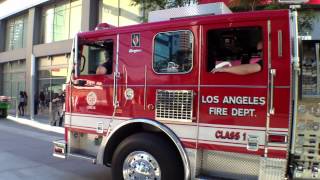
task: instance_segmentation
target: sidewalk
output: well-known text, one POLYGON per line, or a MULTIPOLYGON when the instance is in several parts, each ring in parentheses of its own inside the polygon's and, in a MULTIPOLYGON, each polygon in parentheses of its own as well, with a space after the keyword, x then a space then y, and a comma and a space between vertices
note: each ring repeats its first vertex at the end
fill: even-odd
POLYGON ((44 119, 40 119, 32 120, 28 117, 27 116, 23 117, 18 117, 10 115, 8 115, 7 119, 15 122, 29 126, 43 130, 57 133, 64 134, 65 131, 63 127, 52 126, 48 124, 48 120, 44 119))

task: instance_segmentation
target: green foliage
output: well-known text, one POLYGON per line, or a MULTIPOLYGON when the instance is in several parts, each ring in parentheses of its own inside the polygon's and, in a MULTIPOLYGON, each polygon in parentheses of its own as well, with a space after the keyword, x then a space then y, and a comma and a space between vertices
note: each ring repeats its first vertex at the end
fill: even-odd
MULTIPOLYGON (((140 5, 141 7, 141 11, 143 12, 143 16, 141 18, 142 23, 147 21, 148 12, 155 10, 171 8, 175 7, 179 7, 192 4, 197 2, 197 0, 130 0, 132 1, 131 5, 135 6, 140 5)), ((290 6, 277 3, 277 0, 273 0, 273 2, 265 5, 265 0, 230 0, 230 8, 235 12, 244 11, 265 10, 286 9, 290 6)), ((298 19, 299 35, 306 35, 313 30, 313 24, 315 20, 317 20, 314 10, 309 8, 305 8, 308 10, 303 10, 303 7, 299 14, 298 19)))
POLYGON ((298 21, 299 31, 299 35, 309 35, 313 30, 314 20, 318 21, 318 20, 314 11, 315 10, 307 10, 305 11, 301 11, 299 12, 298 21))

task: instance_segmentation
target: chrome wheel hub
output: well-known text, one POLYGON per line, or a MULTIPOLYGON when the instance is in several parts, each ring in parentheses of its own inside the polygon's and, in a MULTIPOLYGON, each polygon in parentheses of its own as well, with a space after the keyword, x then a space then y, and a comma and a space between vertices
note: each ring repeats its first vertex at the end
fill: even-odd
POLYGON ((160 180, 161 178, 161 172, 160 167, 158 163, 154 157, 150 154, 146 152, 142 151, 134 151, 127 156, 124 161, 123 168, 123 176, 125 180, 160 180))

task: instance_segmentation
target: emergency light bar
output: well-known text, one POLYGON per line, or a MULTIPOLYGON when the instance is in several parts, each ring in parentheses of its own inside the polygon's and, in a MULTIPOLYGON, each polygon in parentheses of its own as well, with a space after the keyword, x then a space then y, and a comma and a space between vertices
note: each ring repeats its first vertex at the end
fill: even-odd
POLYGON ((185 7, 181 7, 169 9, 160 10, 152 11, 149 13, 148 20, 150 22, 155 22, 164 21, 172 19, 186 17, 204 15, 210 15, 210 14, 214 15, 223 14, 228 14, 233 12, 222 2, 218 2, 216 3, 212 3, 196 5, 193 5, 185 7))

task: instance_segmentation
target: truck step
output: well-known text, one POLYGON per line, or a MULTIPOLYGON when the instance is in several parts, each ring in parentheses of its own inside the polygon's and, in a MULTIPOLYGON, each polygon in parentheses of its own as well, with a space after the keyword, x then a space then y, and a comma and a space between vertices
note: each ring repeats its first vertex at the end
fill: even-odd
POLYGON ((72 157, 86 160, 90 161, 94 164, 96 164, 96 157, 90 155, 78 154, 74 153, 70 153, 69 152, 68 157, 72 157))
POLYGON ((210 176, 200 175, 198 176, 194 179, 199 180, 236 180, 234 179, 224 178, 220 177, 210 176))

